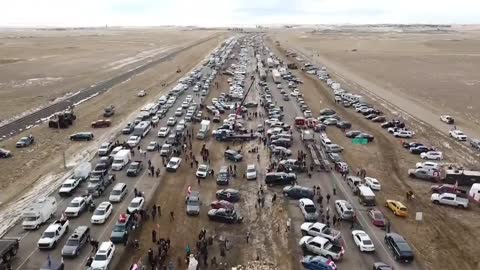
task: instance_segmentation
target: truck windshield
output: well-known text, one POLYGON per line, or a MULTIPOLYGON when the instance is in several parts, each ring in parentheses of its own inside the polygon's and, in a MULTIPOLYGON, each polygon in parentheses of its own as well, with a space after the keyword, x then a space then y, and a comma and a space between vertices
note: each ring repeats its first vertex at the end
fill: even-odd
POLYGON ((94 259, 96 261, 105 261, 107 258, 108 257, 104 254, 97 254, 94 259))
POLYGON ((118 224, 114 226, 113 231, 116 232, 121 232, 125 231, 125 225, 123 224, 118 224))
POLYGON ((316 210, 315 206, 311 205, 307 205, 306 207, 305 205, 305 211, 308 213, 315 213, 316 211, 316 210))
POLYGON ((39 218, 38 217, 30 216, 32 217, 27 217, 23 219, 26 221, 35 221, 39 218))
POLYGON ((63 184, 62 187, 68 188, 73 186, 73 184, 67 183, 68 184, 63 184))
POLYGON ((113 164, 122 164, 123 162, 123 160, 121 159, 115 159, 113 162, 113 164))
POLYGON ((80 205, 80 203, 76 202, 70 202, 68 206, 71 207, 79 207, 80 205))
POLYGON ((43 237, 44 238, 54 238, 55 236, 55 232, 44 232, 43 237))
POLYGON ((78 240, 74 239, 68 239, 65 245, 68 246, 78 246, 79 244, 78 240))

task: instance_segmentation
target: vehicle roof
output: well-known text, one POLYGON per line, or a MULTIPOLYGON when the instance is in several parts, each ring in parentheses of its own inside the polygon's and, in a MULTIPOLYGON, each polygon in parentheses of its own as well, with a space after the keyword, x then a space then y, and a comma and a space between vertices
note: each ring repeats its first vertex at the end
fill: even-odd
POLYGON ((170 160, 170 161, 177 162, 181 160, 181 158, 177 157, 172 157, 170 160))
POLYGON ((109 248, 113 245, 112 244, 111 242, 102 242, 99 247, 97 253, 98 254, 103 254, 107 252, 109 248))
POLYGON ((134 198, 133 198, 131 202, 133 203, 133 202, 137 203, 145 200, 144 199, 143 197, 136 197, 134 198))
POLYGON ((303 199, 299 199, 299 202, 301 202, 305 205, 311 205, 315 206, 314 202, 310 199, 306 198, 301 198, 303 199))
POLYGON ((111 205, 111 203, 104 201, 106 202, 101 202, 98 207, 98 209, 102 209, 103 207, 103 209, 110 205, 111 205))
POLYGON ((90 228, 87 226, 80 225, 82 226, 78 226, 73 233, 69 238, 70 239, 76 239, 81 235, 87 230, 90 228))
POLYGON ((75 183, 77 180, 73 178, 71 178, 66 180, 62 183, 66 184, 75 183))
POLYGON ((74 198, 73 198, 71 202, 80 202, 86 199, 83 197, 76 197, 74 198))
POLYGON ((312 241, 320 244, 323 246, 325 244, 329 242, 329 240, 323 237, 317 236, 313 237, 310 240, 311 243, 312 241))

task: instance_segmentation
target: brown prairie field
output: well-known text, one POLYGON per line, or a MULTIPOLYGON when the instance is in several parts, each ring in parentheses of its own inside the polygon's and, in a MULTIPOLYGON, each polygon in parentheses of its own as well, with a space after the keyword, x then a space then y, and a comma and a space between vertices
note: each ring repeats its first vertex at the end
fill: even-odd
POLYGON ((480 136, 480 105, 476 101, 479 95, 480 79, 478 75, 480 68, 480 32, 459 27, 444 31, 423 31, 403 33, 399 31, 393 32, 371 32, 361 28, 354 31, 344 31, 314 32, 309 31, 281 32, 274 37, 284 45, 300 49, 310 56, 314 56, 332 70, 337 72, 376 93, 382 95, 387 92, 407 100, 438 115, 443 114, 449 114, 456 118, 458 122, 467 125, 469 130, 480 136))
POLYGON ((106 80, 127 70, 134 68, 171 50, 187 45, 211 35, 214 31, 203 31, 169 28, 157 28, 135 29, 111 28, 113 29, 95 29, 55 31, 51 30, 30 30, 0 31, 0 108, 0 123, 24 112, 46 104, 69 93, 74 93, 91 85, 106 80))

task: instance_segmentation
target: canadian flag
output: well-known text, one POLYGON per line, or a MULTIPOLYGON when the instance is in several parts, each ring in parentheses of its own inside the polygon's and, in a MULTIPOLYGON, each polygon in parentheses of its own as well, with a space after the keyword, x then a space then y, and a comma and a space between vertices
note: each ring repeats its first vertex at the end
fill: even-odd
POLYGON ((187 194, 190 195, 191 193, 191 186, 190 184, 187 188, 187 194))

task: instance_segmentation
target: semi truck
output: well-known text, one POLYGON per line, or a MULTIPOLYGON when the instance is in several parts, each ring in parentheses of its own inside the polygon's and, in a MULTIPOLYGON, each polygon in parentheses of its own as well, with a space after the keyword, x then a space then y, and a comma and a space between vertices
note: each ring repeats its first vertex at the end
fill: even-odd
POLYGON ((22 225, 23 229, 28 230, 35 230, 39 228, 43 224, 49 220, 50 218, 54 216, 57 210, 57 203, 55 197, 49 197, 43 198, 38 199, 27 208, 23 211, 22 216, 23 222, 22 220, 22 225))
POLYGON ((273 69, 272 72, 272 77, 274 82, 276 83, 280 83, 281 81, 281 76, 278 70, 277 69, 273 69))

